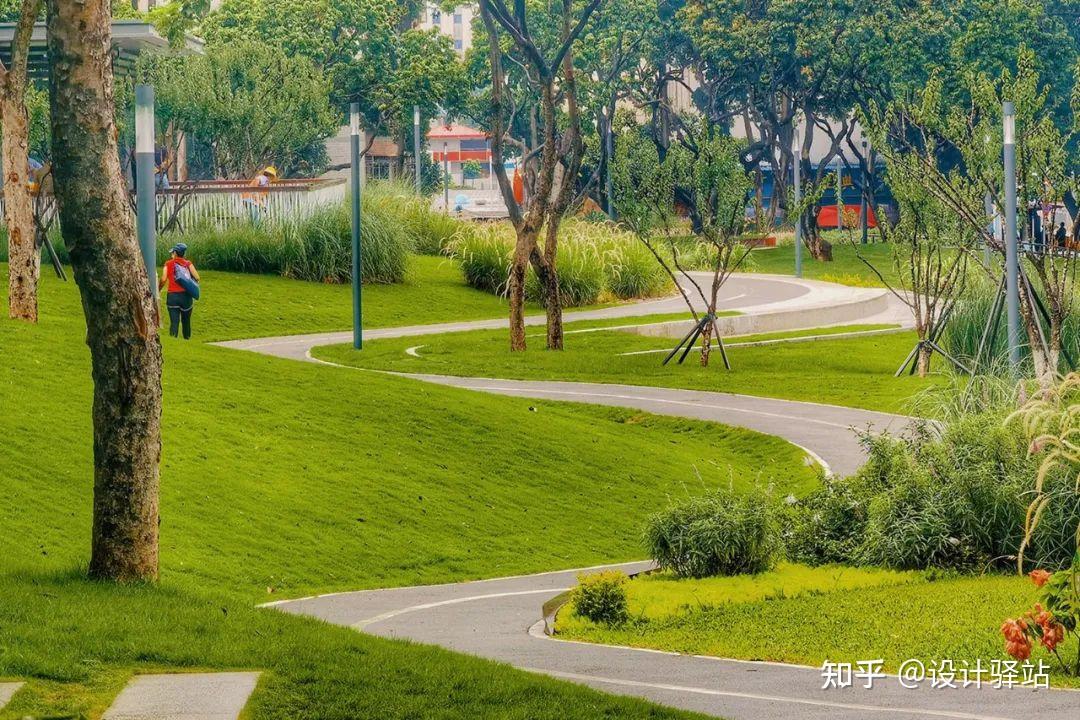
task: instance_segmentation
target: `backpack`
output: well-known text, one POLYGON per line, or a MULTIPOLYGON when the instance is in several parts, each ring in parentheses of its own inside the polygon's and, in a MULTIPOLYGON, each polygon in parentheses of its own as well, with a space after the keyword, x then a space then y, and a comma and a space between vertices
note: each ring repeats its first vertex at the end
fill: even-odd
POLYGON ((179 263, 173 263, 173 275, 176 283, 182 287, 186 293, 190 295, 193 299, 198 300, 200 296, 200 285, 194 280, 188 267, 179 263))

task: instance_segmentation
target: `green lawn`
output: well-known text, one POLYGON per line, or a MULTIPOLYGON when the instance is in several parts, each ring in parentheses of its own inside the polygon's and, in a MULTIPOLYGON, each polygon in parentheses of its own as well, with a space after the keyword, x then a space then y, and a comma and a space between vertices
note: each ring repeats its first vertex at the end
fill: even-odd
MULTIPOLYGON (((683 365, 662 366, 664 352, 630 355, 624 353, 673 348, 678 340, 646 337, 620 331, 609 330, 567 335, 565 352, 553 353, 536 347, 524 353, 510 353, 505 330, 404 338, 371 342, 359 353, 347 345, 317 348, 313 355, 335 363, 404 372, 524 379, 542 379, 617 383, 729 392, 842 405, 894 412, 908 411, 910 398, 922 389, 940 383, 943 379, 893 378, 893 374, 916 341, 913 332, 730 349, 733 371, 725 371, 718 353, 714 353, 711 367, 702 369, 695 350, 683 365), (414 351, 419 357, 405 353, 406 349, 419 347, 414 351)), ((570 325, 568 329, 590 328, 589 322, 570 325)), ((752 336, 742 341, 766 339, 774 336, 752 336)), ((848 329, 863 330, 868 326, 857 326, 848 329)))
MULTIPOLYGON (((820 665, 826 660, 849 662, 874 658, 884 658, 886 669, 895 672, 903 661, 915 657, 928 664, 948 658, 957 662, 983 660, 985 665, 1004 656, 1000 625, 1005 618, 1018 616, 1031 607, 1037 594, 1028 579, 1001 576, 936 578, 927 575, 831 567, 813 569, 783 564, 776 571, 750 577, 677 580, 665 575, 637 578, 628 585, 628 602, 632 620, 618 628, 593 624, 566 607, 558 615, 557 630, 563 638, 714 656, 820 665)), ((1054 658, 1037 648, 1033 660, 1043 659, 1053 668, 1052 684, 1079 687, 1080 679, 1062 675, 1054 658)), ((1071 658, 1078 649, 1074 645, 1065 649, 1064 655, 1071 658)))
MULTIPOLYGON (((671 494, 728 484, 770 483, 797 494, 817 482, 799 450, 777 439, 731 428, 619 410, 502 398, 416 383, 405 379, 285 361, 165 337, 162 491, 162 581, 158 587, 114 587, 81 579, 88 554, 92 481, 89 361, 75 287, 45 277, 38 327, 0 319, 0 436, 4 437, 0 475, 5 493, 0 522, 0 677, 29 679, 28 686, 0 716, 97 717, 133 671, 258 668, 266 672, 253 702, 255 718, 458 717, 463 718, 676 717, 680 714, 433 649, 392 642, 253 607, 261 601, 318 592, 471 579, 641 558, 640 522, 671 494)), ((291 331, 337 327, 346 290, 274 279, 207 273, 207 303, 198 309, 203 338, 291 331)), ((477 315, 491 298, 445 281, 438 309, 416 288, 381 288, 367 295, 369 317, 410 323, 477 315)))
MULTIPOLYGON (((893 264, 893 248, 892 244, 874 243, 854 247, 846 238, 842 239, 838 232, 826 233, 826 238, 833 242, 833 262, 819 262, 813 259, 807 250, 803 248, 803 277, 807 278, 863 287, 883 287, 881 279, 860 259, 860 255, 874 265, 890 283, 895 283, 896 273, 893 264)), ((764 248, 753 251, 746 271, 787 275, 794 275, 794 245, 790 243, 774 248, 764 248)))

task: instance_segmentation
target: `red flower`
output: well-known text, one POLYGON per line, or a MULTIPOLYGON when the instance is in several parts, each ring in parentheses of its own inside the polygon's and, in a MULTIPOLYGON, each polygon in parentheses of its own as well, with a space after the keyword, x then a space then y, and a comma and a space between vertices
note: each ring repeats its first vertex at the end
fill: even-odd
POLYGON ((1052 576, 1047 570, 1037 569, 1029 573, 1029 577, 1036 586, 1041 588, 1047 583, 1052 576))
POLYGON ((1005 649, 1008 654, 1018 660, 1027 660, 1031 654, 1031 643, 1026 633, 1027 625, 1023 619, 1007 619, 1001 627, 1001 631, 1006 640, 1005 649))

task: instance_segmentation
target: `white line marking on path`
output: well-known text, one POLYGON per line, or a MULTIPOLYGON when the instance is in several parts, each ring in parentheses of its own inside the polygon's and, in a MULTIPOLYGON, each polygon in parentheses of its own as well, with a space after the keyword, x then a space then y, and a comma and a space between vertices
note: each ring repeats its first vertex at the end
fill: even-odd
POLYGON ((723 697, 731 697, 774 702, 779 702, 851 710, 921 715, 962 720, 1014 720, 1016 719, 951 711, 944 711, 916 708, 899 708, 851 703, 846 703, 790 697, 717 690, 708 688, 653 683, 533 668, 521 667, 520 669, 557 678, 586 683, 599 683, 627 687, 647 688, 677 692, 723 697))
POLYGON ((373 624, 391 619, 398 616, 412 612, 465 603, 498 598, 544 594, 549 594, 554 596, 572 589, 570 586, 565 588, 550 588, 487 594, 464 597, 406 607, 386 612, 368 619, 360 621, 351 625, 353 629, 362 630, 373 624))

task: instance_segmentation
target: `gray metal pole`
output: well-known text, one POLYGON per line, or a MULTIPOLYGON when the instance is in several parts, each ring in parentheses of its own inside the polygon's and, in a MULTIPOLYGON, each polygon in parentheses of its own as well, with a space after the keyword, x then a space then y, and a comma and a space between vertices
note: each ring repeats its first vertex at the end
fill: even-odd
POLYGON ((869 187, 870 179, 869 168, 870 158, 868 141, 864 138, 862 141, 863 161, 861 205, 861 228, 862 232, 861 243, 865 245, 868 241, 869 222, 868 213, 869 204, 868 199, 871 188, 869 187))
POLYGON ((450 181, 448 159, 448 143, 444 141, 443 154, 443 174, 444 196, 444 207, 446 212, 449 213, 449 189, 450 181))
POLYGON ((152 86, 139 84, 135 87, 136 115, 136 142, 137 234, 152 295, 157 295, 156 254, 156 192, 155 163, 155 139, 154 90, 152 86))
POLYGON ((839 155, 837 158, 836 183, 836 198, 837 220, 837 229, 842 231, 844 227, 843 220, 843 214, 844 206, 842 193, 843 191, 843 162, 839 155))
POLYGON ((418 195, 422 195, 422 170, 421 147, 421 136, 420 111, 418 106, 414 106, 414 170, 416 191, 418 195))
POLYGON ((616 213, 613 202, 613 190, 612 167, 614 157, 613 140, 613 118, 608 116, 607 109, 605 107, 606 131, 606 155, 607 161, 606 166, 605 193, 607 201, 607 213, 612 220, 616 220, 616 213))
POLYGON ((1005 102, 1003 106, 1004 165, 1005 219, 1006 290, 1007 310, 1007 333, 1009 348, 1009 360, 1015 373, 1019 369, 1021 336, 1019 305, 1019 267, 1017 231, 1017 186, 1015 132, 1015 105, 1011 102, 1005 102))
POLYGON ((802 215, 800 206, 802 199, 801 176, 801 145, 796 130, 795 137, 794 170, 794 202, 797 209, 795 220, 795 277, 802 278, 802 215))
POLYGON ((361 154, 360 117, 359 102, 351 104, 351 199, 352 221, 352 289, 353 311, 353 344, 355 349, 362 349, 363 338, 362 329, 362 266, 361 243, 361 154))

